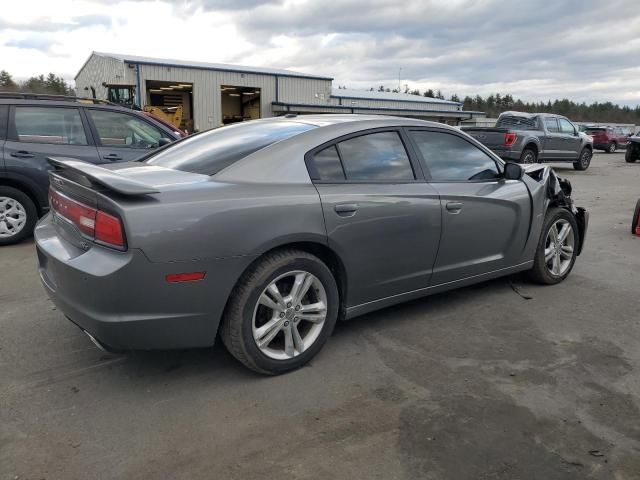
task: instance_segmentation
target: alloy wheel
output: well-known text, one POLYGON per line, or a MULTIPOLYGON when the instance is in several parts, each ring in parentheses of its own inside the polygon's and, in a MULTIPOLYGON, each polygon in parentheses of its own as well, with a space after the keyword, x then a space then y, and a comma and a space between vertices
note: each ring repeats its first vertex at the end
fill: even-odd
POLYGON ((0 196, 0 238, 7 238, 15 236, 23 230, 27 222, 27 214, 25 208, 20 202, 13 198, 4 196, 0 196))
POLYGON ((610 153, 614 153, 616 151, 617 147, 616 143, 614 142, 612 142, 609 146, 609 151, 610 153))
POLYGON ((535 159, 535 158, 534 154, 529 152, 524 157, 522 163, 527 164, 533 164, 535 159))
POLYGON ((575 236, 571 224, 566 219, 559 219, 553 223, 547 234, 544 253, 546 266, 550 273, 555 276, 563 276, 571 266, 575 246, 575 236))
POLYGON ((327 294, 321 281, 315 276, 308 272, 297 270, 280 275, 265 288, 259 297, 252 317, 252 331, 254 340, 260 351, 269 358, 280 360, 286 360, 299 355, 311 347, 318 338, 323 328, 327 314, 327 294))
POLYGON ((586 150, 582 153, 580 161, 584 169, 588 168, 588 167, 590 163, 592 154, 588 151, 590 150, 584 149, 586 150))

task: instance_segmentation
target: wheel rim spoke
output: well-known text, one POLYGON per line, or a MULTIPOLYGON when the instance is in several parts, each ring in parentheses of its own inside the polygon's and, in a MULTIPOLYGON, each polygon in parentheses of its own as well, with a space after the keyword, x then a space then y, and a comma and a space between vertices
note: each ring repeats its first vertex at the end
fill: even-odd
POLYGON ((285 328, 284 332, 285 336, 285 340, 284 344, 285 344, 284 350, 285 354, 289 357, 293 357, 295 354, 294 344, 293 340, 292 327, 287 327, 289 328, 285 328))
POLYGON ((570 246, 564 245, 561 250, 561 254, 564 259, 571 259, 573 254, 573 248, 570 246))
POLYGON ((545 249, 545 262, 547 263, 552 260, 554 255, 555 255, 555 249, 553 245, 550 245, 549 247, 545 249))
POLYGON ((264 293, 260 296, 259 301, 259 303, 275 311, 280 311, 283 309, 275 302, 265 293, 264 293))
POLYGON ((292 334, 292 338, 295 349, 298 353, 302 353, 305 349, 303 340, 298 330, 298 328, 296 324, 295 323, 290 325, 291 330, 292 334))
POLYGON ((260 346, 267 346, 275 337, 280 330, 282 326, 282 320, 277 317, 271 320, 264 325, 257 329, 254 333, 254 337, 260 346))

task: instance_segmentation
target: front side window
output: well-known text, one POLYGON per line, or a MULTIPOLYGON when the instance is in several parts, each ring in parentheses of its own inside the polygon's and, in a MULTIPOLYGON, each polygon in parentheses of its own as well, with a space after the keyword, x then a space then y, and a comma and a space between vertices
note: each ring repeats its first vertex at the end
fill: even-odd
POLYGON ((285 121, 254 121, 252 122, 242 122, 207 131, 184 139, 160 151, 145 159, 147 163, 179 170, 209 175, 213 175, 241 159, 276 142, 283 140, 317 127, 309 124, 285 121))
POLYGON ((411 181, 416 179, 407 153, 398 132, 380 132, 363 135, 340 142, 337 146, 347 180, 360 181, 411 181))
POLYGON ((545 118, 545 124, 547 131, 551 132, 552 133, 559 133, 559 128, 557 120, 554 118, 545 118))
POLYGON ((60 144, 69 145, 88 145, 79 111, 75 108, 15 106, 15 127, 17 138, 20 142, 60 144))
POLYGON ((437 181, 472 181, 496 179, 500 177, 500 172, 494 160, 487 154, 471 143, 456 135, 442 132, 428 131, 411 131, 410 136, 414 141, 430 173, 432 180, 437 181))
POLYGON ((560 127, 562 133, 567 134, 573 135, 575 133, 575 129, 571 123, 568 120, 560 118, 562 119, 558 119, 560 127))
POLYGON ((111 147, 148 148, 154 148, 159 146, 159 141, 163 136, 162 132, 148 123, 129 114, 111 111, 89 109, 88 111, 94 124, 98 134, 100 145, 111 147))

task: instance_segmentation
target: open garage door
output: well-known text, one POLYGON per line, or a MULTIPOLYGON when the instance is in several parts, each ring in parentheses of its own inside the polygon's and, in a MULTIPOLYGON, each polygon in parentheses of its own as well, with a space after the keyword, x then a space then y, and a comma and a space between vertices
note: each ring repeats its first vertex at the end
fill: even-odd
POLYGON ((235 86, 221 86, 221 100, 222 122, 225 125, 233 123, 261 118, 260 103, 261 90, 259 88, 235 86))
POLYGON ((190 133, 194 131, 193 110, 193 84, 189 83, 158 81, 148 80, 146 83, 147 101, 144 106, 144 110, 149 112, 157 116, 179 128, 190 133))

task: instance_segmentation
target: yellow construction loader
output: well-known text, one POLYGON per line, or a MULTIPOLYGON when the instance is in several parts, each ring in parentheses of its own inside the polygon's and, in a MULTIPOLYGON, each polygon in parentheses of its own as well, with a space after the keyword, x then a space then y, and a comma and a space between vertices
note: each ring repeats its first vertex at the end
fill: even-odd
POLYGON ((183 119, 183 108, 181 104, 175 107, 169 107, 159 106, 145 105, 143 110, 173 125, 177 128, 181 128, 181 126, 183 119))

